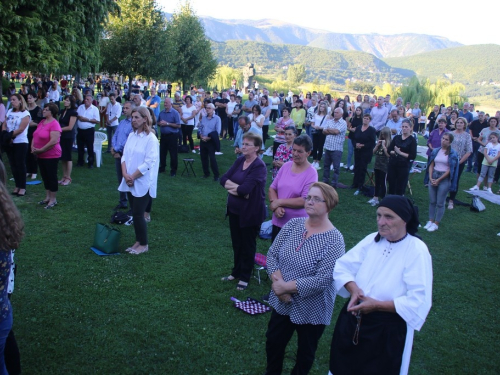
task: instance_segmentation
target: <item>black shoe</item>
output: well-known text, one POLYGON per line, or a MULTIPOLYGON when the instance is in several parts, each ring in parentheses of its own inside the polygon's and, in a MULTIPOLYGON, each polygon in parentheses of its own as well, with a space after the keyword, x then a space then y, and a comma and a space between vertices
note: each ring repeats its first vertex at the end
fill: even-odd
POLYGON ((125 206, 120 204, 118 205, 113 209, 116 211, 122 209, 127 209, 127 206, 125 206))
POLYGON ((88 165, 88 169, 92 169, 95 167, 92 165, 88 165))
POLYGON ((170 175, 170 177, 175 177, 176 175, 176 173, 175 172, 171 172, 170 175))
POLYGON ((213 181, 215 182, 219 181, 219 177, 214 177, 213 181))
POLYGON ((165 169, 159 169, 159 171, 157 172, 161 173, 165 173, 165 169))
POLYGON ((84 165, 80 163, 78 163, 77 162, 76 167, 83 167, 84 165))
POLYGON ((261 299, 263 302, 268 303, 269 299, 270 293, 267 294, 262 296, 261 299))
POLYGON ((200 178, 206 179, 211 177, 210 176, 210 175, 205 175, 200 178))

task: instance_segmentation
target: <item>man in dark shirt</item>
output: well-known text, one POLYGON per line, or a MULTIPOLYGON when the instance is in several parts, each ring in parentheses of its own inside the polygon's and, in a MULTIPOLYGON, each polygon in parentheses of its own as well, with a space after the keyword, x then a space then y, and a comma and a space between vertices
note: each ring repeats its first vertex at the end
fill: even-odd
MULTIPOLYGON (((469 132, 471 136, 473 145, 473 151, 469 157, 467 161, 467 167, 466 172, 472 172, 473 163, 476 159, 478 150, 480 146, 479 142, 477 142, 481 131, 489 126, 485 118, 485 114, 482 110, 478 115, 478 119, 473 121, 469 125, 469 132)), ((474 166, 474 173, 478 173, 479 167, 475 161, 474 166)))
POLYGON ((166 161, 167 153, 170 153, 170 176, 175 178, 178 166, 178 154, 177 141, 179 134, 181 125, 180 122, 180 116, 178 111, 172 108, 172 103, 171 98, 167 97, 164 102, 164 110, 160 112, 157 125, 160 126, 161 135, 160 142, 160 158, 159 173, 165 172, 166 166, 166 161))
MULTIPOLYGON (((224 92, 222 94, 222 98, 217 97, 214 101, 214 105, 216 109, 216 114, 220 117, 221 121, 221 128, 220 137, 224 139, 228 138, 227 137, 228 129, 228 119, 226 111, 227 105, 229 101, 227 98, 227 94, 228 93, 224 92)), ((216 94, 216 92, 213 93, 216 94)))

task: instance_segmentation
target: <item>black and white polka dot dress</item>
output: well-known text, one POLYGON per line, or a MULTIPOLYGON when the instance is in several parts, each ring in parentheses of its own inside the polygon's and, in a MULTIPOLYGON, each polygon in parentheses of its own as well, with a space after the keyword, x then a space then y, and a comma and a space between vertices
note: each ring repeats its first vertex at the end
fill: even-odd
POLYGON ((288 315, 294 324, 317 324, 330 325, 336 293, 333 278, 333 271, 336 260, 345 253, 345 246, 344 239, 340 231, 335 228, 324 233, 314 234, 307 238, 307 232, 305 225, 306 218, 296 218, 290 220, 282 229, 276 238, 267 255, 267 264, 269 276, 279 269, 285 281, 295 280, 298 292, 292 296, 292 302, 288 303, 281 302, 275 294, 271 292, 269 303, 280 315, 288 315))

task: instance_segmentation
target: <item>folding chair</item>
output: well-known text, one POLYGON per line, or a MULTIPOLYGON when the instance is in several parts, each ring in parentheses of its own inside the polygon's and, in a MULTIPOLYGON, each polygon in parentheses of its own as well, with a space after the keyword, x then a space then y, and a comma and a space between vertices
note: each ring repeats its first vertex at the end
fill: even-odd
POLYGON ((267 276, 267 256, 263 254, 257 253, 255 254, 254 263, 255 263, 253 271, 253 277, 257 279, 260 286, 262 280, 260 274, 261 271, 264 271, 266 276, 267 276))

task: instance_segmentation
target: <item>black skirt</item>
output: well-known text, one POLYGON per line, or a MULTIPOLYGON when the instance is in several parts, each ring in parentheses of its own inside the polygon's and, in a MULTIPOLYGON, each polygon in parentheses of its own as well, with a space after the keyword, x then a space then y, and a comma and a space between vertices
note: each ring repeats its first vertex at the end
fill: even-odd
POLYGON ((353 342, 358 320, 352 313, 347 311, 348 300, 341 311, 335 327, 331 345, 330 364, 330 372, 334 375, 349 375, 353 374, 362 375, 399 375, 405 343, 407 330, 406 322, 396 313, 384 312, 375 312, 362 316, 356 346, 353 342))

